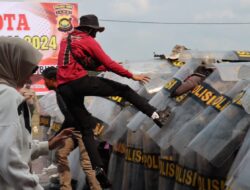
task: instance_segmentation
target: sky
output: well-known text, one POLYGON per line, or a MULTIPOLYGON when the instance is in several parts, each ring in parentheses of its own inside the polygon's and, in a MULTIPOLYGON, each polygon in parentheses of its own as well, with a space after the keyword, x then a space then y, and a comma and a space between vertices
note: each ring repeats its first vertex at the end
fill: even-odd
MULTIPOLYGON (((32 0, 32 2, 71 2, 78 3, 79 7, 79 16, 87 14, 93 14, 97 15, 99 19, 124 20, 159 22, 167 23, 180 22, 184 23, 197 22, 203 23, 207 22, 242 23, 249 23, 249 24, 244 24, 227 25, 223 24, 211 25, 197 25, 151 24, 120 23, 100 21, 100 25, 106 28, 103 33, 98 33, 96 38, 108 55, 113 59, 118 61, 133 60, 144 60, 153 58, 153 52, 161 54, 169 54, 171 50, 176 44, 180 44, 195 50, 250 50, 249 35, 250 33, 250 0, 183 0, 91 0, 83 0, 67 1, 63 0, 51 1, 44 1, 32 0)), ((25 2, 20 0, 14 2, 25 2)))

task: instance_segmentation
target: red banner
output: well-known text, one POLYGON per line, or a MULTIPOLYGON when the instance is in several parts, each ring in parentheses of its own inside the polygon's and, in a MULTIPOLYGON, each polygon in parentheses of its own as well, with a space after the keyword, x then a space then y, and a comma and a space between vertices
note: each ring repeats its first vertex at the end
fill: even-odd
MULTIPOLYGON (((8 2, 0 2, 1 7, 0 14, 0 35, 5 36, 14 36, 19 37, 24 39, 31 44, 35 48, 39 50, 43 55, 43 59, 39 64, 39 68, 36 74, 40 74, 46 67, 53 66, 57 66, 57 58, 59 49, 59 45, 62 38, 78 24, 78 7, 76 3, 47 3, 8 2)), ((43 80, 40 80, 31 86, 36 91, 38 95, 44 95, 47 91, 43 83, 43 80)))

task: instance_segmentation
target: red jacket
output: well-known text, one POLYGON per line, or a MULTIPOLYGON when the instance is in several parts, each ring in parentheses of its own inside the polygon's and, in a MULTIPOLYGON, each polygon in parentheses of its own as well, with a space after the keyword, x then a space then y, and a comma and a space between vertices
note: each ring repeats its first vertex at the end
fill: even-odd
MULTIPOLYGON (((83 51, 87 51, 92 58, 100 62, 102 64, 95 71, 105 71, 109 70, 121 76, 132 78, 132 73, 125 69, 119 64, 111 59, 103 50, 97 41, 86 33, 76 30, 71 33, 72 34, 71 39, 71 44, 72 50, 75 56, 79 58, 85 58, 86 56, 83 51)), ((67 47, 67 38, 65 38, 61 41, 58 62, 58 66, 57 79, 58 85, 60 85, 77 79, 86 76, 88 73, 81 65, 74 60, 71 53, 67 61, 67 54, 65 54, 67 47)))

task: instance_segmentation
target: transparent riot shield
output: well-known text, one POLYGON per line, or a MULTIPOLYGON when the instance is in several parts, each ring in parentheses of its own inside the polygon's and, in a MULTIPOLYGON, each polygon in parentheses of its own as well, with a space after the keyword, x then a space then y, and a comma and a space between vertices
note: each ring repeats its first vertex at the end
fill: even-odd
POLYGON ((144 86, 148 93, 152 94, 158 92, 164 85, 169 76, 176 72, 181 63, 176 61, 171 61, 173 62, 163 59, 153 59, 155 60, 151 60, 136 62, 127 62, 126 65, 128 65, 128 69, 132 72, 136 74, 147 74, 150 78, 150 82, 145 84, 144 85, 144 86))
MULTIPOLYGON (((127 104, 123 109, 123 110, 119 112, 119 113, 110 124, 110 127, 103 133, 102 138, 110 144, 112 145, 117 143, 116 142, 126 133, 127 129, 126 126, 129 121, 133 115, 137 113, 138 111, 133 105, 129 104, 127 104)), ((148 93, 145 88, 141 88, 138 92, 138 94, 149 100, 151 96, 152 95, 148 93)))
MULTIPOLYGON (((181 64, 181 68, 173 77, 173 79, 171 79, 166 83, 165 88, 166 89, 163 89, 158 93, 150 100, 150 104, 151 104, 160 110, 161 110, 165 109, 168 104, 172 108, 171 104, 175 104, 169 97, 170 93, 172 93, 188 76, 192 74, 197 67, 202 63, 206 65, 208 65, 216 61, 220 61, 225 59, 230 60, 236 60, 238 59, 235 53, 233 52, 221 52, 195 51, 189 50, 191 51, 183 51, 185 52, 180 55, 180 57, 178 61, 183 64, 181 64), (187 63, 184 66, 183 63, 187 63)), ((152 121, 147 118, 142 113, 138 113, 131 121, 128 125, 127 127, 134 131, 135 131, 140 128, 145 131, 152 127, 153 123, 152 121)))
POLYGON ((113 147, 112 152, 110 158, 108 170, 108 177, 112 184, 112 189, 115 190, 120 190, 121 188, 123 177, 124 166, 126 147, 127 137, 127 133, 126 133, 116 142, 118 143, 113 144, 113 147))
MULTIPOLYGON (((218 139, 214 139, 214 135, 212 131, 211 127, 215 125, 219 128, 221 127, 226 135, 233 132, 232 131, 229 126, 228 130, 225 126, 235 125, 234 126, 243 124, 240 128, 243 127, 244 129, 244 125, 239 117, 244 116, 244 111, 240 105, 240 100, 242 96, 242 92, 233 99, 233 103, 230 104, 211 121, 204 128, 189 144, 180 157, 178 163, 182 170, 190 175, 185 175, 183 180, 176 180, 175 187, 176 190, 183 190, 198 189, 203 187, 208 189, 212 184, 216 188, 221 190, 226 188, 225 185, 226 177, 236 155, 237 151, 235 148, 239 146, 239 139, 232 140, 231 143, 228 141, 221 138, 222 146, 220 144, 218 139), (201 143, 194 139, 200 139, 202 133, 203 134, 203 138, 210 139, 211 141, 216 140, 214 141, 218 143, 212 145, 219 148, 221 152, 218 154, 217 159, 213 159, 213 162, 210 161, 198 152, 194 151, 193 147, 198 147, 201 149, 206 148, 206 144, 201 143), (205 135, 203 132, 210 128, 210 134, 206 133, 205 135), (225 144, 232 145, 232 149, 228 148, 230 147, 225 144), (189 177, 190 180, 188 180, 189 184, 185 180, 189 177), (220 148, 224 146, 226 148, 223 150, 220 148), (216 163, 220 160, 221 162, 220 164, 216 163), (237 119, 236 123, 232 120, 237 119), (234 143, 238 145, 236 147, 234 144, 234 143)), ((237 134, 242 135, 244 130, 239 133, 237 132, 233 134, 239 137, 237 134)), ((213 129, 215 133, 219 129, 213 129)), ((209 154, 213 154, 213 150, 211 150, 209 154)), ((213 147, 215 150, 217 148, 213 147)), ((209 141, 206 142, 210 143, 209 141)))
MULTIPOLYGON (((120 113, 115 118, 111 123, 109 129, 103 133, 103 138, 109 142, 113 145, 113 150, 109 164, 109 169, 108 173, 113 185, 112 184, 112 189, 121 189, 121 181, 123 177, 123 171, 124 167, 123 167, 125 151, 127 139, 127 130, 126 125, 129 120, 138 110, 131 105, 127 103, 120 113)), ((131 70, 135 73, 143 73, 149 75, 151 78, 150 82, 148 83, 138 91, 138 94, 147 98, 151 97, 153 93, 157 91, 162 87, 165 82, 166 78, 170 73, 175 72, 176 68, 171 65, 168 61, 164 60, 159 61, 155 60, 151 61, 134 63, 131 65, 134 66, 127 69, 131 70)))
MULTIPOLYGON (((229 97, 222 95, 230 89, 232 92, 227 94, 232 96, 244 87, 247 83, 242 84, 240 83, 231 90, 231 89, 235 82, 225 82, 221 80, 217 71, 214 71, 202 84, 197 86, 194 90, 190 92, 190 98, 185 101, 182 105, 177 107, 176 110, 177 110, 175 115, 177 119, 175 120, 167 126, 167 129, 173 129, 165 132, 167 143, 162 147, 161 156, 160 167, 161 165, 160 172, 159 187, 163 189, 166 188, 174 188, 176 185, 178 188, 182 188, 182 180, 183 180, 181 176, 183 171, 188 171, 182 166, 182 162, 178 164, 179 157, 179 153, 183 153, 175 150, 175 147, 169 146, 171 141, 167 141, 172 139, 176 135, 175 131, 182 130, 186 130, 188 122, 193 128, 193 124, 200 124, 198 123, 204 120, 204 118, 200 120, 199 113, 207 114, 212 113, 211 109, 215 112, 222 110, 228 105, 230 101, 229 97), (171 172, 171 170, 165 171, 170 164, 174 169, 175 172, 171 172), (210 98, 201 98, 207 96, 206 93, 210 94, 210 98), (210 104, 211 108, 205 111, 203 111, 210 104), (194 120, 191 119, 197 114, 198 115, 194 120), (185 121, 181 121, 182 117, 186 119, 185 121), (202 85, 205 88, 201 88, 202 85)), ((185 163, 189 162, 188 160, 192 163, 194 155, 190 154, 190 157, 185 157, 185 163)), ((184 150, 185 150, 185 144, 181 144, 184 150)), ((185 139, 185 133, 181 138, 185 139)), ((189 163, 188 164, 189 166, 193 166, 189 163)), ((190 187, 183 188, 189 189, 190 187)), ((153 140, 155 140, 160 137, 158 137, 153 140)), ((162 139, 165 140, 163 136, 162 139)), ((209 120, 206 121, 209 122, 209 120)))
MULTIPOLYGON (((138 65, 145 68, 138 69, 137 72, 142 73, 142 72, 147 74, 151 78, 149 82, 141 86, 140 90, 137 91, 138 94, 149 100, 153 95, 155 93, 159 91, 163 86, 171 74, 172 76, 174 71, 175 73, 178 67, 174 67, 171 63, 166 60, 155 60, 153 61, 141 62, 137 62, 132 65, 136 65, 136 69, 138 65), (148 72, 150 73, 145 73, 148 72)), ((127 129, 126 126, 132 116, 138 112, 139 111, 128 102, 126 102, 125 105, 120 113, 114 118, 112 122, 110 122, 110 126, 107 130, 103 132, 103 139, 107 141, 111 144, 115 143, 117 139, 118 139, 124 134, 127 129)))
POLYGON ((249 177, 250 173, 250 152, 248 152, 242 160, 241 162, 237 168, 234 172, 231 177, 227 182, 227 188, 231 190, 245 190, 250 189, 249 177))
POLYGON ((55 132, 55 130, 53 134, 52 130, 53 128, 53 123, 58 122, 58 123, 62 123, 64 121, 64 117, 61 112, 57 104, 56 95, 54 91, 50 91, 50 92, 39 99, 40 115, 40 123, 42 123, 43 124, 46 119, 47 116, 51 117, 49 123, 44 125, 40 125, 40 129, 38 130, 43 130, 43 140, 48 140, 48 138, 50 138, 55 132))
MULTIPOLYGON (((146 154, 143 153, 144 161, 146 162, 142 163, 127 163, 126 161, 125 167, 129 167, 130 168, 126 168, 126 179, 129 180, 129 184, 131 184, 130 188, 143 188, 147 189, 152 187, 156 187, 155 184, 157 178, 158 180, 158 175, 157 168, 155 168, 155 164, 156 165, 158 161, 158 157, 154 157, 152 158, 152 145, 150 141, 150 139, 144 141, 150 144, 145 144, 145 147, 149 148, 147 149, 146 150, 146 154), (145 171, 144 170, 143 163, 145 167, 151 167, 150 170, 154 167, 155 180, 153 182, 152 180, 152 176, 150 172, 145 172, 145 177, 147 177, 148 181, 145 181, 145 187, 143 183, 144 181, 144 175, 141 173, 145 171), (140 181, 141 186, 139 186, 138 181, 140 181)), ((137 111, 133 106, 129 106, 129 107, 124 108, 111 124, 111 130, 105 134, 110 136, 106 139, 112 144, 116 144, 117 140, 125 133, 127 132, 126 124, 128 123, 130 119, 137 111)), ((138 143, 134 144, 134 139, 136 139, 140 142, 145 139, 144 138, 144 134, 142 137, 140 132, 136 136, 134 133, 133 138, 128 138, 127 141, 127 149, 133 149, 142 150, 142 144, 138 143)), ((153 96, 147 92, 145 88, 142 88, 138 93, 144 97, 148 97, 153 96)), ((127 133, 131 135, 131 130, 127 133)), ((155 148, 153 151, 156 151, 155 148)))
MULTIPOLYGON (((127 143, 126 147, 127 147, 125 156, 125 160, 123 176, 123 184, 122 189, 145 189, 144 178, 144 168, 143 163, 145 159, 143 159, 143 135, 141 131, 133 132, 129 130, 128 131, 127 130, 126 125, 131 117, 136 113, 137 113, 137 109, 136 109, 132 106, 128 106, 130 107, 126 108, 122 111, 120 113, 116 118, 111 124, 112 125, 114 130, 112 132, 110 136, 110 140, 115 144, 121 135, 126 133, 127 132, 127 143), (130 156, 134 153, 131 152, 136 152, 136 154, 140 154, 138 158, 133 158, 130 156)), ((150 93, 149 95, 144 87, 139 94, 144 96, 144 98, 147 93, 150 98, 151 94, 150 93)))
MULTIPOLYGON (((174 78, 169 79, 166 84, 163 89, 153 96, 149 102, 152 105, 160 110, 161 110, 165 109, 169 102, 170 101, 169 96, 171 92, 175 90, 178 86, 180 86, 183 80, 188 76, 194 72, 195 68, 197 68, 200 63, 201 65, 201 60, 197 60, 191 59, 193 60, 190 60, 182 66, 180 70, 177 71, 173 77, 174 78)), ((129 123, 127 126, 130 130, 135 131, 140 128, 142 123, 146 123, 145 129, 148 125, 150 128, 153 124, 153 121, 142 113, 137 113, 134 117, 129 123)))
MULTIPOLYGON (((39 99, 40 115, 40 121, 39 126, 34 126, 32 129, 32 138, 41 141, 47 141, 50 137, 49 132, 53 123, 55 120, 58 112, 57 107, 56 109, 57 104, 54 92, 50 92, 39 99)), ((54 151, 50 151, 48 155, 41 156, 37 159, 33 161, 32 162, 33 173, 34 171, 37 175, 38 173, 39 178, 42 182, 43 183, 49 183, 49 177, 53 174, 57 173, 57 169, 55 165, 53 164, 54 158, 54 151)))
MULTIPOLYGON (((213 176, 215 181, 223 184, 225 181, 225 175, 228 169, 228 166, 230 166, 230 162, 223 165, 225 169, 218 172, 213 173, 210 171, 218 171, 217 167, 211 167, 211 164, 208 164, 205 160, 201 158, 194 152, 190 149, 187 148, 188 143, 203 129, 208 125, 208 123, 212 122, 215 117, 228 106, 229 106, 233 98, 243 89, 248 85, 248 81, 240 81, 231 89, 225 93, 224 97, 227 97, 224 103, 220 104, 219 103, 220 107, 212 105, 207 108, 196 117, 183 126, 183 127, 176 135, 173 140, 171 144, 173 149, 173 153, 175 150, 178 155, 182 154, 177 163, 177 164, 182 170, 190 173, 190 178, 193 184, 193 187, 187 183, 185 185, 184 180, 175 180, 175 185, 174 183, 175 190, 183 190, 196 189, 200 186, 195 179, 194 181, 194 175, 203 175, 205 180, 206 178, 209 182, 209 176, 213 176), (203 169, 199 171, 200 165, 197 163, 207 163, 207 165, 203 164, 203 169), (217 180, 215 173, 219 174, 217 175, 217 180)), ((187 175, 184 179, 188 179, 187 175)))
MULTIPOLYGON (((174 147, 170 147, 166 150, 161 153, 160 170, 160 177, 159 186, 163 186, 164 188, 168 188, 177 190, 206 189, 212 189, 210 188, 219 189, 225 189, 225 179, 228 169, 229 169, 233 159, 233 156, 229 159, 219 168, 213 166, 208 162, 190 149, 186 148, 181 152, 181 156, 178 162, 178 155, 173 148, 174 147), (175 181, 175 183, 172 182, 175 181)), ((185 135, 182 137, 185 138, 185 135)))
MULTIPOLYGON (((124 178, 123 189, 133 189, 131 188, 138 189, 145 189, 146 187, 144 183, 144 176, 140 173, 144 171, 144 170, 143 163, 145 167, 149 167, 151 170, 157 163, 157 157, 152 157, 151 153, 152 151, 152 146, 148 146, 148 144, 145 144, 148 149, 147 150, 146 154, 145 155, 143 151, 142 153, 142 144, 143 136, 140 131, 133 132, 129 131, 128 133, 127 146, 127 150, 128 150, 126 155, 128 155, 127 159, 125 163, 124 178), (133 158, 129 159, 130 153, 132 152, 136 152, 139 156, 140 154, 142 158, 133 158), (139 181, 140 183, 137 182, 139 181)), ((148 186, 155 186, 155 184, 153 183, 147 183, 148 186)), ((147 177, 151 176, 149 172, 145 173, 145 171, 144 174, 148 174, 150 175, 146 175, 147 177)), ((150 141, 144 141, 146 142, 144 143, 148 142, 150 141)), ((156 151, 158 150, 153 150, 156 151)))
MULTIPOLYGON (((144 155, 142 153, 142 144, 143 136, 141 132, 139 131, 135 133, 128 131, 127 134, 128 134, 127 139, 127 149, 125 159, 124 171, 123 182, 123 189, 143 189, 145 188, 144 179, 144 168, 142 160, 144 155), (141 154, 141 161, 136 160, 138 161, 132 160, 130 163, 130 153, 131 151, 138 152, 136 153, 141 154)), ((113 130, 110 134, 109 140, 111 140, 118 137, 122 135, 122 131, 126 131, 127 130, 126 125, 129 120, 137 111, 136 109, 131 106, 130 107, 123 109, 121 112, 112 123, 113 129, 113 130)), ((156 90, 150 90, 149 87, 144 89, 140 90, 139 94, 144 96, 144 98, 147 93, 150 98, 151 94, 148 94, 148 90, 150 92, 155 92, 159 86, 159 82, 156 80, 154 80, 149 82, 151 88, 154 88, 154 83, 157 87, 156 90)), ((162 81, 164 78, 158 73, 158 77, 162 81)), ((164 77, 167 78, 168 74, 164 74, 164 77)))
MULTIPOLYGON (((146 88, 149 93, 153 93, 163 86, 166 76, 175 71, 172 65, 171 65, 165 60, 148 60, 150 61, 132 62, 128 62, 123 66, 128 69, 134 73, 140 73, 149 75, 153 80, 144 87, 139 83, 130 79, 125 78, 112 73, 105 73, 103 76, 106 78, 120 82, 128 85, 137 92, 142 88, 146 88), (156 84, 156 80, 158 82, 155 88, 152 84, 156 84)), ((122 97, 115 97, 110 97, 104 98, 98 97, 94 97, 88 109, 93 115, 108 124, 104 130, 103 128, 102 134, 98 137, 104 140, 108 140, 110 139, 103 136, 109 128, 111 122, 119 113, 125 107, 130 104, 122 97)))
POLYGON ((242 96, 241 104, 242 102, 242 106, 249 115, 250 113, 250 99, 249 101, 250 95, 250 88, 248 89, 246 89, 246 90, 243 97, 242 96))
POLYGON ((174 137, 170 142, 170 144, 179 154, 183 152, 186 147, 193 138, 211 121, 215 118, 217 114, 218 114, 228 106, 233 98, 245 87, 248 85, 248 81, 244 80, 237 82, 237 84, 233 86, 233 88, 226 92, 225 91, 225 95, 221 95, 221 100, 220 104, 213 104, 200 113, 198 116, 184 124, 177 134, 174 137))
MULTIPOLYGON (((127 124, 131 119, 138 111, 134 106, 130 104, 126 104, 122 111, 119 113, 111 123, 109 129, 106 130, 103 135, 103 138, 111 144, 116 143, 117 140, 126 132, 128 128, 126 126, 127 124)), ((159 85, 157 78, 154 79, 156 80, 148 82, 152 87, 149 88, 149 89, 146 89, 146 87, 141 88, 137 93, 147 99, 150 99, 159 88, 155 89, 153 88, 154 83, 155 84, 159 85), (148 90, 150 90, 150 92, 152 92, 154 93, 150 93, 149 92, 148 90)), ((163 81, 163 77, 159 77, 159 80, 163 81)), ((170 75, 164 74, 165 75, 164 78, 165 78, 170 75)))
POLYGON ((179 174, 178 166, 176 161, 178 160, 178 155, 176 155, 171 146, 169 148, 163 151, 163 150, 160 151, 159 168, 159 186, 158 190, 170 189, 174 189, 175 180, 179 174))
POLYGON ((240 168, 243 164, 242 163, 244 162, 244 158, 246 158, 246 155, 249 154, 250 146, 250 130, 248 130, 247 134, 244 140, 240 149, 237 154, 236 158, 235 158, 233 163, 227 176, 227 185, 230 189, 233 183, 234 185, 234 181, 237 176, 240 175, 239 172, 240 168))
POLYGON ((121 190, 125 190, 129 189, 132 190, 145 189, 144 175, 143 156, 143 150, 142 139, 143 135, 141 131, 139 130, 135 132, 129 131, 127 133, 127 146, 125 154, 125 159, 123 175, 122 186, 121 190))
POLYGON ((54 91, 50 91, 49 93, 45 95, 41 98, 39 100, 39 104, 41 109, 40 112, 41 110, 41 115, 49 115, 53 117, 55 116, 53 115, 57 115, 59 109, 57 105, 57 101, 55 96, 55 92, 54 91))
POLYGON ((175 178, 174 190, 187 190, 208 189, 212 189, 225 190, 226 188, 226 176, 229 169, 232 163, 233 159, 233 157, 232 157, 225 162, 224 162, 223 166, 218 168, 213 166, 208 162, 198 155, 193 151, 190 149, 185 149, 185 150, 180 157, 178 162, 173 164, 177 171, 174 176, 178 178, 175 178))
POLYGON ((213 121, 209 123, 207 127, 203 130, 190 142, 189 147, 190 148, 195 151, 201 156, 207 160, 213 165, 219 167, 239 148, 246 134, 250 120, 250 118, 243 108, 241 104, 241 99, 244 94, 244 91, 234 98, 233 103, 223 110, 213 121))
MULTIPOLYGON (((131 179, 131 176, 135 179, 134 181, 130 180, 131 186, 134 188, 142 188, 146 190, 155 189, 159 188, 158 187, 158 182, 159 154, 159 147, 149 138, 145 135, 143 133, 142 137, 140 133, 135 138, 140 140, 142 138, 143 142, 143 159, 142 163, 138 163, 126 164, 130 166, 129 170, 130 174, 127 174, 127 179, 131 179), (140 184, 136 185, 137 181, 141 181, 140 184), (144 176, 142 175, 142 171, 144 172, 144 176), (132 176, 131 173, 136 173, 132 176), (143 164, 144 166, 141 165, 143 164), (139 170, 140 172, 137 171, 139 170), (145 184, 142 183, 144 182, 145 184)), ((155 89, 159 89, 159 85, 162 80, 161 81, 155 80, 151 80, 148 86, 150 86, 155 89)), ((179 61, 180 62, 169 63, 172 64, 177 68, 181 67, 184 63, 179 61)), ((136 149, 140 149, 141 145, 139 143, 139 147, 135 145, 131 146, 132 147, 136 149)), ((148 92, 152 92, 151 88, 150 90, 147 86, 145 86, 148 92)), ((169 78, 170 76, 165 74, 165 78, 169 78)), ((164 85, 166 83, 166 79, 165 81, 164 85)), ((153 91, 154 92, 156 92, 156 90, 153 91)))
POLYGON ((55 91, 52 91, 50 92, 38 100, 41 108, 41 115, 48 115, 51 117, 50 126, 47 132, 48 137, 50 137, 54 135, 55 133, 59 131, 64 120, 64 117, 58 106, 57 102, 56 95, 55 91))
POLYGON ((172 70, 174 69, 172 65, 168 63, 168 61, 164 59, 150 59, 152 60, 136 61, 127 61, 124 66, 127 69, 133 73, 141 74, 144 73, 152 74, 153 79, 154 78, 153 76, 157 77, 157 73, 160 74, 172 73, 173 72, 172 70))
POLYGON ((233 86, 236 82, 225 82, 221 80, 219 74, 216 69, 206 80, 196 87, 187 95, 186 99, 183 103, 176 106, 171 110, 173 115, 172 119, 167 123, 167 125, 160 128, 156 125, 146 132, 162 149, 168 148, 172 139, 175 135, 182 127, 187 121, 196 116, 206 107, 213 104, 219 104, 223 99, 221 96, 222 93, 224 93, 233 86))
POLYGON ((143 136, 143 157, 144 171, 145 185, 144 190, 158 189, 159 171, 159 166, 160 150, 159 146, 150 138, 144 133, 143 136))
POLYGON ((222 80, 227 81, 238 81, 242 79, 246 79, 246 74, 249 70, 249 62, 239 62, 236 64, 233 62, 228 62, 225 64, 217 63, 213 64, 218 70, 222 79, 222 80), (244 69, 244 73, 243 71, 244 69))
MULTIPOLYGON (((48 136, 47 133, 51 125, 51 119, 50 114, 53 106, 50 106, 49 101, 47 101, 47 99, 51 99, 51 95, 54 96, 50 93, 40 98, 39 102, 40 108, 40 119, 39 126, 33 127, 32 130, 32 138, 36 140, 42 141, 46 141, 48 140, 48 136)), ((51 162, 50 156, 46 156, 48 155, 44 156, 41 156, 37 159, 33 161, 32 162, 32 166, 33 172, 35 172, 39 177, 39 181, 41 181, 41 183, 46 183, 46 185, 49 181, 47 173, 44 172, 44 169, 49 167, 49 166, 51 162)))
POLYGON ((39 99, 40 115, 40 125, 38 129, 38 131, 41 131, 42 129, 44 132, 41 134, 39 134, 39 140, 41 140, 41 138, 47 138, 47 132, 50 126, 51 122, 51 112, 52 114, 57 103, 54 97, 55 97, 55 92, 49 92, 49 93, 45 95, 39 99), (46 125, 46 132, 45 132, 44 128, 46 125))

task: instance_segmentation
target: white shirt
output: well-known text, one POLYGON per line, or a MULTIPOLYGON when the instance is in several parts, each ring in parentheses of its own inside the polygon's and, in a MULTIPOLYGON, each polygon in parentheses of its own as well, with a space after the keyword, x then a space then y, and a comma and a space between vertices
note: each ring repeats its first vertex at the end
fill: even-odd
POLYGON ((39 181, 37 176, 30 173, 28 162, 32 159, 36 158, 42 154, 48 153, 48 142, 33 141, 29 132, 25 127, 24 119, 22 114, 18 115, 17 107, 24 101, 24 97, 21 96, 15 89, 4 84, 0 84, 0 190, 41 190, 43 189, 41 185, 39 185, 39 181))

